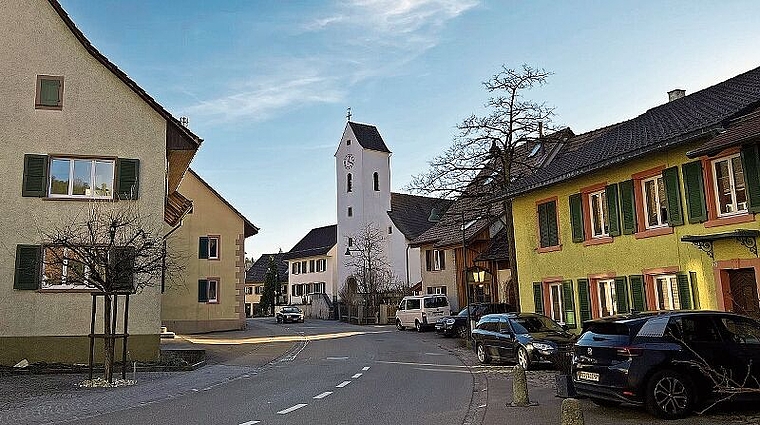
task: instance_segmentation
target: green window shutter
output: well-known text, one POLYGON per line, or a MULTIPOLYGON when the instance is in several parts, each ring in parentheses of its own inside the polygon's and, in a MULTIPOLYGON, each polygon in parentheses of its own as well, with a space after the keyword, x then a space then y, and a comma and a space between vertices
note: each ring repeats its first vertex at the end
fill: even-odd
POLYGON ((24 157, 24 167, 22 193, 22 197, 43 197, 47 195, 47 186, 48 180, 47 176, 48 168, 48 159, 47 155, 26 154, 24 157))
POLYGON ((131 159, 119 158, 117 161, 117 192, 118 199, 125 200, 134 200, 138 199, 139 189, 139 159, 131 159))
POLYGON ((614 280, 615 284, 615 289, 617 305, 618 313, 626 313, 630 311, 629 306, 628 297, 627 278, 624 276, 620 277, 616 277, 614 280))
POLYGON ((41 276, 41 245, 17 245, 16 250, 16 257, 14 283, 13 288, 17 290, 35 290, 39 288, 41 276))
POLYGON ((689 281, 689 277, 688 273, 684 272, 680 272, 676 274, 677 280, 678 293, 681 309, 686 310, 692 309, 691 296, 691 286, 689 281))
POLYGON ((631 309, 639 312, 647 310, 645 297, 644 278, 642 275, 630 275, 629 279, 631 298, 631 309))
POLYGON ((634 196, 634 187, 633 180, 628 180, 619 183, 620 213, 622 220, 622 234, 634 234, 636 231, 636 216, 634 196))
POLYGON ((562 282, 563 294, 563 301, 565 312, 565 323, 569 328, 573 329, 577 328, 576 322, 575 311, 575 306, 573 288, 573 284, 572 280, 567 280, 562 282))
POLYGON ((685 193, 688 215, 688 223, 700 223, 707 220, 707 214, 702 166, 701 161, 695 161, 681 165, 684 182, 685 193))
POLYGON ((542 286, 543 286, 541 282, 534 282, 533 287, 534 303, 535 307, 534 309, 536 313, 540 314, 544 314, 543 295, 543 290, 542 286))
POLYGON ((198 302, 208 302, 208 280, 202 279, 198 281, 198 302))
POLYGON ((201 259, 208 259, 208 254, 209 238, 207 237, 199 237, 199 247, 198 258, 201 259))
POLYGON ((425 251, 426 255, 426 269, 427 271, 431 271, 432 269, 432 250, 427 250, 425 251))
POLYGON ((548 227, 546 213, 547 206, 544 202, 544 204, 539 204, 537 209, 539 225, 539 234, 540 238, 539 245, 541 247, 545 247, 549 246, 548 235, 548 227))
POLYGON ((758 144, 742 147, 741 154, 742 163, 749 204, 749 211, 755 213, 760 212, 760 156, 758 153, 758 144))
POLYGON ((611 184, 606 187, 606 196, 608 208, 609 232, 610 236, 619 236, 621 233, 618 203, 618 184, 611 184))
POLYGON ((445 270, 445 250, 440 250, 439 252, 440 264, 440 268, 441 270, 445 270))
POLYGON ((552 201, 546 204, 546 214, 547 234, 548 246, 556 246, 559 244, 558 231, 557 215, 556 206, 556 201, 552 201))
POLYGON ((700 309, 699 296, 699 291, 697 283, 696 272, 691 271, 689 273, 691 290, 692 294, 693 309, 700 309))
POLYGON ((579 308, 579 313, 581 324, 586 321, 592 319, 590 295, 589 292, 589 279, 582 278, 577 280, 579 308))
POLYGON ((585 241, 583 217, 582 197, 580 193, 574 194, 569 197, 570 214, 572 234, 572 241, 577 243, 585 241))
POLYGON ((668 224, 671 226, 684 225, 683 214, 681 204, 680 185, 678 175, 678 167, 669 167, 671 168, 664 169, 662 174, 665 187, 666 200, 668 211, 668 224))
POLYGON ((40 82, 41 83, 40 90, 40 104, 46 106, 60 106, 60 80, 54 79, 41 79, 40 82))
POLYGON ((133 285, 135 261, 135 251, 134 247, 115 247, 112 251, 109 260, 110 264, 110 268, 113 273, 112 289, 119 291, 124 291, 133 292, 134 288, 133 285))

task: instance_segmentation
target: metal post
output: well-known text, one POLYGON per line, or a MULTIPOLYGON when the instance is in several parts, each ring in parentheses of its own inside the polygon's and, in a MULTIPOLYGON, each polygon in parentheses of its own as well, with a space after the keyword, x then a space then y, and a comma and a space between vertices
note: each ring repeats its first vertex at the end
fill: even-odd
POLYGON ((128 325, 128 321, 129 299, 129 294, 126 294, 125 297, 124 322, 124 327, 123 334, 124 332, 122 347, 122 379, 126 379, 126 367, 127 353, 128 325))
POLYGON ((97 305, 96 300, 97 294, 92 293, 91 322, 91 328, 89 337, 90 341, 89 350, 89 364, 88 362, 89 370, 89 380, 91 381, 93 378, 94 356, 94 348, 95 330, 96 308, 97 305))
POLYGON ((111 318, 110 319, 112 324, 111 329, 111 335, 106 335, 105 338, 110 340, 109 343, 110 348, 107 354, 111 359, 111 367, 109 371, 109 376, 107 376, 109 383, 112 382, 113 370, 113 362, 114 358, 111 357, 111 353, 115 353, 115 344, 117 332, 118 303, 118 294, 113 293, 113 297, 112 302, 111 318))
POLYGON ((467 328, 468 342, 471 336, 471 320, 470 297, 470 290, 469 285, 467 279, 467 265, 466 242, 466 236, 465 219, 464 210, 461 213, 462 238, 463 258, 463 283, 465 290, 466 294, 467 312, 467 328))

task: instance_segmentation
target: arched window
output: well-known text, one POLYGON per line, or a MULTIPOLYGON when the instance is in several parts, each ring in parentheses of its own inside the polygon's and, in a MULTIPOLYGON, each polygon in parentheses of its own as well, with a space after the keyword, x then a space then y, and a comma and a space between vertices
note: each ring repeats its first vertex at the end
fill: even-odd
POLYGON ((347 192, 352 192, 352 174, 350 173, 348 173, 346 178, 347 192))
POLYGON ((373 183, 374 191, 379 191, 379 176, 377 172, 376 171, 373 175, 373 183))

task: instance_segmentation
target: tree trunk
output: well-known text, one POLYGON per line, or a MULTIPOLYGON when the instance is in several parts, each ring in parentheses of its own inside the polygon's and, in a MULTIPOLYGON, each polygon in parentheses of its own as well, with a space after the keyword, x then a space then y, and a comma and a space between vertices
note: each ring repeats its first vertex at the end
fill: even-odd
POLYGON ((112 295, 107 293, 104 297, 104 374, 109 383, 112 382, 113 372, 114 350, 115 345, 113 337, 114 329, 112 329, 112 306, 113 300, 112 295))
POLYGON ((511 276, 511 280, 506 287, 508 299, 514 296, 516 311, 520 311, 520 302, 516 255, 513 217, 512 210, 512 204, 511 200, 504 200, 505 224, 508 252, 508 260, 511 276))

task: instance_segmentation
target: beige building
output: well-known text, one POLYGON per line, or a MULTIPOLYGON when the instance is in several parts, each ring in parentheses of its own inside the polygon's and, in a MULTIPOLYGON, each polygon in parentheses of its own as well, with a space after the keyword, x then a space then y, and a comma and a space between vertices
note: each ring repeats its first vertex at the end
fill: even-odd
MULTIPOLYGON (((12 364, 22 359, 32 362, 87 362, 92 298, 89 290, 46 278, 42 268, 45 239, 40 234, 66 223, 92 205, 110 201, 119 206, 130 206, 140 211, 148 227, 164 230, 165 200, 174 193, 201 141, 89 43, 55 0, 5 0, 0 15, 0 119, 2 123, 0 165, 5 173, 0 182, 0 214, 3 218, 0 260, 0 364, 12 364)), ((130 360, 156 360, 159 353, 160 311, 160 280, 130 298, 129 344, 130 360)), ((102 323, 98 320, 97 329, 102 330, 102 323)), ((95 349, 99 357, 103 349, 95 349)))
POLYGON ((197 333, 245 328, 244 288, 245 278, 245 258, 244 239, 258 233, 258 229, 197 174, 190 169, 180 184, 179 191, 183 197, 192 202, 192 208, 180 218, 177 229, 168 239, 170 249, 184 255, 182 278, 166 283, 161 304, 161 322, 171 331, 178 333, 197 333))

